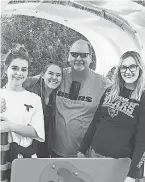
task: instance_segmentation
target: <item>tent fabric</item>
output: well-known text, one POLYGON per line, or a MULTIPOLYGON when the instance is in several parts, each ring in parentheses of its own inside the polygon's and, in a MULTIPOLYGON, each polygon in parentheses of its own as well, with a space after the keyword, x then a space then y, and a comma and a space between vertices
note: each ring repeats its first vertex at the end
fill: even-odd
POLYGON ((96 72, 100 73, 105 74, 115 65, 116 65, 120 57, 125 51, 130 50, 134 50, 140 53, 144 59, 145 33, 145 7, 138 3, 129 0, 112 1, 58 1, 40 0, 34 1, 26 0, 20 1, 9 1, 9 4, 5 6, 3 13, 11 15, 14 14, 18 14, 43 18, 62 24, 67 27, 71 28, 79 32, 85 36, 91 43, 95 51, 97 59, 97 63, 96 72), (103 65, 107 65, 104 67, 103 65))
POLYGON ((96 72, 106 74, 112 67, 116 65, 119 58, 121 54, 128 50, 134 50, 140 52, 144 62, 145 62, 145 1, 120 0, 116 1, 111 0, 101 1, 76 1, 72 0, 68 1, 60 1, 38 0, 22 0, 16 1, 2 0, 1 5, 2 13, 4 14, 11 15, 16 14, 21 15, 34 16, 40 18, 44 18, 61 24, 65 26, 73 29, 83 34, 91 43, 95 51, 97 59, 97 63, 96 72))

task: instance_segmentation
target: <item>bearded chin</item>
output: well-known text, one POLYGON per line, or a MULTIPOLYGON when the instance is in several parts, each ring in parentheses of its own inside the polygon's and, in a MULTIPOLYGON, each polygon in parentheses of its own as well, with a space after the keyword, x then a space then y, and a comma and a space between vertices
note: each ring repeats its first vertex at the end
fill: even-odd
POLYGON ((77 71, 83 71, 85 67, 82 65, 83 66, 78 66, 74 65, 74 69, 77 71))

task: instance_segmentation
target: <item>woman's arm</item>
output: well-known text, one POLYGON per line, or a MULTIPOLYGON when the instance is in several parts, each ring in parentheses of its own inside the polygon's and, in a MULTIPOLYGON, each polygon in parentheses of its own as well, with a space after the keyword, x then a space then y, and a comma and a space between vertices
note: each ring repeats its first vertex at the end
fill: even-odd
POLYGON ((26 89, 33 85, 34 83, 35 85, 40 78, 40 75, 38 75, 31 77, 26 77, 28 78, 24 81, 23 86, 25 89, 26 89))
POLYGON ((13 123, 6 118, 1 116, 1 131, 2 133, 7 132, 14 132, 24 137, 28 137, 33 138, 39 137, 38 136, 34 128, 35 127, 29 126, 31 125, 25 126, 13 123))
POLYGON ((10 131, 13 132, 14 132, 22 136, 32 138, 37 138, 38 136, 34 128, 35 127, 29 126, 31 125, 25 126, 24 126, 17 124, 11 124, 10 131))
POLYGON ((93 139, 93 137, 96 131, 96 123, 99 122, 100 118, 100 107, 98 107, 95 114, 93 119, 86 133, 80 146, 79 151, 80 152, 84 154, 86 153, 86 152, 89 148, 93 139))
POLYGON ((33 138, 41 142, 44 142, 45 140, 44 124, 44 119, 42 106, 41 99, 38 95, 35 95, 35 106, 36 110, 35 108, 35 113, 32 118, 30 122, 29 121, 29 125, 33 127, 35 130, 37 134, 37 137, 33 138))
POLYGON ((86 152, 89 148, 93 139, 95 133, 97 128, 97 124, 99 123, 101 115, 101 107, 104 100, 104 98, 106 94, 106 91, 101 98, 100 102, 95 114, 93 119, 86 133, 80 146, 79 151, 80 152, 83 154, 87 153, 86 152))
POLYGON ((140 102, 138 118, 138 123, 135 135, 134 148, 133 152, 132 161, 130 167, 130 169, 128 175, 129 177, 134 178, 139 177, 138 174, 142 166, 143 164, 144 166, 145 156, 145 94, 143 94, 143 95, 140 102))
POLYGON ((1 130, 0 128, 1 133, 8 132, 14 132, 24 137, 27 137, 32 138, 38 140, 42 142, 45 140, 44 127, 44 122, 43 111, 41 102, 41 98, 37 95, 31 95, 34 96, 35 102, 35 110, 32 116, 30 121, 28 121, 28 125, 22 125, 14 123, 10 121, 6 118, 2 116, 0 118, 1 130))
POLYGON ((130 177, 127 177, 124 182, 135 182, 135 179, 130 177))

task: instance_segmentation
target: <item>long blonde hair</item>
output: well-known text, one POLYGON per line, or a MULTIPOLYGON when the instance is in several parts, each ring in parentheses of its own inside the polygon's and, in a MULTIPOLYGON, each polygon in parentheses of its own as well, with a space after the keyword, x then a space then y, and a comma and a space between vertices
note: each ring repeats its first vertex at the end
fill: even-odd
POLYGON ((129 57, 133 57, 135 60, 140 69, 139 77, 138 78, 135 88, 131 94, 130 97, 132 99, 136 99, 134 100, 140 101, 141 96, 143 91, 145 87, 144 77, 145 73, 145 67, 142 60, 140 55, 138 55, 140 54, 134 51, 128 51, 126 52, 121 56, 120 61, 117 67, 116 68, 115 72, 113 76, 112 86, 110 92, 110 96, 113 100, 114 99, 118 96, 119 96, 121 90, 123 89, 124 85, 124 80, 123 80, 121 75, 120 72, 120 67, 122 64, 124 60, 125 59, 129 57))

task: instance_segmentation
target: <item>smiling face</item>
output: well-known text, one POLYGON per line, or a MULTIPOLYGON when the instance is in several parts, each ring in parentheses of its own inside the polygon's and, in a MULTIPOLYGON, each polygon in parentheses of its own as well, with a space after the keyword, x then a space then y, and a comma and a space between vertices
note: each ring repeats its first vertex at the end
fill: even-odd
POLYGON ((127 58, 123 60, 122 65, 120 67, 120 71, 122 78, 125 82, 125 83, 129 83, 128 84, 136 82, 139 76, 140 70, 140 69, 137 63, 134 58, 130 56, 130 57, 127 58))
POLYGON ((86 42, 87 41, 79 41, 75 42, 72 46, 70 50, 69 61, 70 61, 71 67, 78 71, 81 71, 85 69, 88 69, 91 62, 90 53, 88 45, 86 42))
POLYGON ((6 73, 8 78, 8 82, 13 85, 15 86, 19 86, 17 85, 21 86, 24 81, 26 80, 28 73, 28 61, 24 59, 18 58, 14 59, 13 59, 9 65, 6 70, 6 73))
POLYGON ((60 67, 56 65, 50 65, 47 69, 45 73, 42 78, 44 79, 44 81, 45 85, 49 87, 50 88, 54 89, 58 87, 60 85, 62 78, 62 71, 60 67))

